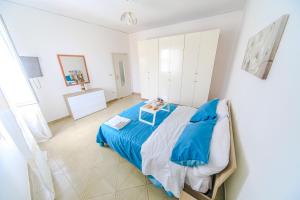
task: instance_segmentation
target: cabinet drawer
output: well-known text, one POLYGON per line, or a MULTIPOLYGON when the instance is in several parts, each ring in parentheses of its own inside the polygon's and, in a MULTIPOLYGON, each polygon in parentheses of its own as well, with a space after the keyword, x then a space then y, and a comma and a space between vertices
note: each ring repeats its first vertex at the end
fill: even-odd
POLYGON ((84 94, 76 96, 70 97, 67 100, 74 119, 78 119, 103 109, 106 108, 106 101, 104 95, 104 91, 99 91, 91 92, 84 94))

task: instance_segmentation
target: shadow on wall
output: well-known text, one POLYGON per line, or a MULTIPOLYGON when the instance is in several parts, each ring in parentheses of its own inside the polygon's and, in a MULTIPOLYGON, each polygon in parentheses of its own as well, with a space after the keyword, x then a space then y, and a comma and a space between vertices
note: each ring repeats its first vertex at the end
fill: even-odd
POLYGON ((240 19, 235 28, 233 28, 234 32, 230 33, 223 34, 222 31, 219 38, 218 46, 216 54, 215 63, 214 65, 210 91, 209 96, 209 98, 217 98, 215 97, 224 98, 227 93, 228 85, 231 73, 232 73, 233 69, 233 64, 236 53, 238 46, 239 39, 242 27, 243 18, 243 14, 240 19), (229 52, 231 53, 224 54, 224 52, 229 52), (230 41, 230 43, 227 42, 230 41))
POLYGON ((239 193, 241 190, 248 176, 249 172, 249 170, 247 162, 245 158, 243 148, 240 140, 238 128, 236 126, 236 121, 234 109, 232 107, 232 122, 234 138, 235 148, 237 160, 237 169, 235 173, 231 176, 225 184, 226 184, 226 199, 230 200, 234 200, 238 199, 239 193))

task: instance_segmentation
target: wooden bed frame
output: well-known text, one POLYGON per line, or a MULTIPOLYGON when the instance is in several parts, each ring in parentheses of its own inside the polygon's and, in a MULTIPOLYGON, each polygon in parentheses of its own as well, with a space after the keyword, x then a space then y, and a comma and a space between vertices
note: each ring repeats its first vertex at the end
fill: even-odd
POLYGON ((217 193, 219 189, 229 177, 233 174, 237 167, 236 159, 234 142, 233 133, 232 123, 231 106, 230 102, 228 100, 227 106, 228 104, 228 109, 229 117, 228 115, 229 120, 230 134, 230 155, 229 162, 226 168, 218 174, 214 175, 213 180, 213 188, 208 193, 204 194, 196 191, 192 189, 189 185, 185 185, 180 199, 185 200, 190 200, 194 199, 203 200, 215 200, 217 193), (190 198, 188 197, 191 196, 190 198))

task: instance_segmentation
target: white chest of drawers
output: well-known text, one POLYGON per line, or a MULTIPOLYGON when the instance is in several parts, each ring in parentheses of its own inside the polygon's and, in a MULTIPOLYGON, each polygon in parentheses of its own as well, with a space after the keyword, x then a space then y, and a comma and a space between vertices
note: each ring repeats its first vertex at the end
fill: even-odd
POLYGON ((105 95, 104 97, 104 92, 102 89, 98 89, 94 88, 96 89, 90 89, 86 91, 82 91, 68 94, 65 94, 64 96, 69 112, 75 120, 76 120, 103 109, 107 107, 106 104, 105 95))

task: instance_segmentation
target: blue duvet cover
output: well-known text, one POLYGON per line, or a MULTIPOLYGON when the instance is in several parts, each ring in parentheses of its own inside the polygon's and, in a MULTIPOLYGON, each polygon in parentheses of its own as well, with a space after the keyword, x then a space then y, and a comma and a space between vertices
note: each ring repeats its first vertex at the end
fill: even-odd
MULTIPOLYGON (((142 145, 160 124, 176 109, 176 105, 170 103, 170 112, 163 111, 159 111, 156 116, 156 121, 154 126, 143 123, 139 121, 139 110, 141 106, 146 104, 142 102, 126 110, 119 114, 120 116, 125 117, 131 119, 131 122, 122 129, 118 130, 112 128, 104 124, 100 126, 96 141, 102 146, 106 144, 113 149, 118 153, 124 158, 134 165, 140 170, 142 166, 142 160, 140 152, 142 145)), ((143 113, 142 118, 148 121, 152 121, 152 115, 148 113, 143 113)))

